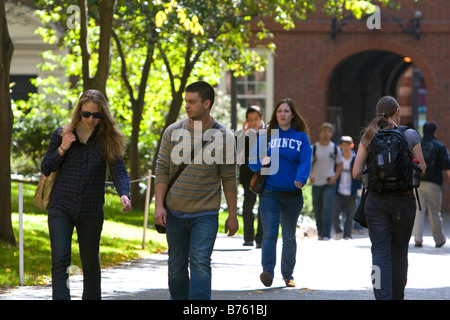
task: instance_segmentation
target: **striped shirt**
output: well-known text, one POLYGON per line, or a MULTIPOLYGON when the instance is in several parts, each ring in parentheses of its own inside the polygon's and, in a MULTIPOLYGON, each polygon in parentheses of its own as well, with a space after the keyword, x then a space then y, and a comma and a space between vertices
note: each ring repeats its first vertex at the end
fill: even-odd
MULTIPOLYGON (((44 175, 48 176, 51 172, 58 171, 57 180, 51 194, 49 207, 55 205, 66 210, 70 216, 77 217, 85 217, 103 213, 106 173, 106 167, 105 152, 102 143, 96 134, 97 128, 85 144, 80 142, 78 138, 72 144, 62 157, 58 154, 58 148, 61 144, 62 138, 59 133, 61 129, 60 127, 53 132, 48 149, 41 164, 41 170, 44 175)), ((113 183, 117 191, 120 196, 125 195, 129 197, 130 181, 122 158, 116 161, 109 163, 109 169, 113 183)))
POLYGON ((166 200, 168 208, 178 211, 191 213, 211 211, 216 211, 220 209, 222 185, 224 192, 237 192, 237 180, 235 154, 235 142, 233 133, 222 125, 213 119, 211 123, 202 131, 201 137, 195 136, 194 128, 187 118, 170 125, 164 132, 156 164, 155 177, 155 183, 164 183, 168 184, 178 170, 181 157, 190 163, 184 170, 170 189, 166 200), (211 140, 207 137, 208 133, 218 134, 222 140, 220 145, 209 141, 199 153, 191 164, 190 153, 194 148, 194 142, 197 146, 201 145, 200 139, 211 140), (188 156, 180 150, 187 150, 188 156))

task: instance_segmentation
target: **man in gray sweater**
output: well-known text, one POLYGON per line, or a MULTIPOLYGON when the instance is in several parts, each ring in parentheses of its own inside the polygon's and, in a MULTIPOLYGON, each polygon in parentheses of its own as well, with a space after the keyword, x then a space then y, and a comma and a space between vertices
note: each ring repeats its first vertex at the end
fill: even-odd
POLYGON ((234 235, 238 229, 237 210, 237 182, 234 138, 233 133, 211 117, 210 112, 215 96, 213 87, 202 80, 186 86, 185 93, 187 118, 174 123, 165 130, 158 156, 155 174, 155 206, 154 219, 155 223, 165 226, 169 250, 169 289, 172 299, 198 299, 207 300, 211 299, 211 257, 218 228, 218 217, 221 200, 222 185, 228 207, 229 215, 225 225, 225 231, 230 236, 234 235), (174 176, 182 162, 189 163, 168 191, 169 182, 174 176), (201 149, 202 140, 210 141, 201 149), (196 154, 191 164, 191 151, 196 154), (167 192, 166 204, 164 207, 164 199, 167 192), (190 269, 189 279, 188 264, 190 269))

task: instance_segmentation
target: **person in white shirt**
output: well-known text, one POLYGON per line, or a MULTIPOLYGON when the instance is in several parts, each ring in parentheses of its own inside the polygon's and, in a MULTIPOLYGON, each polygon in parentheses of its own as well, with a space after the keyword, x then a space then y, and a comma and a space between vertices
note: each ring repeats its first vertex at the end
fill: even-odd
POLYGON ((320 140, 313 145, 312 168, 310 178, 312 185, 313 204, 319 240, 329 240, 331 231, 332 222, 333 204, 336 191, 336 181, 339 176, 342 169, 342 156, 337 147, 331 140, 334 133, 334 127, 329 123, 323 123, 320 129, 320 140))

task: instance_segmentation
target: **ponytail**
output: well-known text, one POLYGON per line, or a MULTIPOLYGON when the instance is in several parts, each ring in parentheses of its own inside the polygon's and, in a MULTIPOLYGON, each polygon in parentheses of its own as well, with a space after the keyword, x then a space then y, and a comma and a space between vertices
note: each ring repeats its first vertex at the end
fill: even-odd
POLYGON ((364 147, 368 149, 373 137, 379 130, 394 127, 394 125, 390 119, 394 117, 395 114, 399 108, 398 102, 393 97, 387 96, 383 96, 378 102, 376 107, 377 113, 376 117, 372 121, 362 132, 362 138, 361 140, 364 147))

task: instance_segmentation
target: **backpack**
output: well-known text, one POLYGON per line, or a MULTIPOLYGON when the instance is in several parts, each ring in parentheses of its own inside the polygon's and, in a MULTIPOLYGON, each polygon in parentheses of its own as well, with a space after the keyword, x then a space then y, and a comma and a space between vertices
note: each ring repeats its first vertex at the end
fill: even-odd
POLYGON ((418 187, 420 183, 419 165, 415 163, 412 158, 412 153, 409 148, 404 132, 408 127, 402 126, 391 129, 384 129, 380 130, 374 135, 369 148, 369 155, 367 163, 368 184, 367 189, 378 192, 406 192, 418 187))
POLYGON ((426 166, 426 170, 424 174, 421 178, 424 180, 429 181, 433 179, 439 170, 438 162, 437 147, 434 142, 433 140, 424 140, 422 139, 421 143, 422 151, 424 158, 424 159, 426 166))

